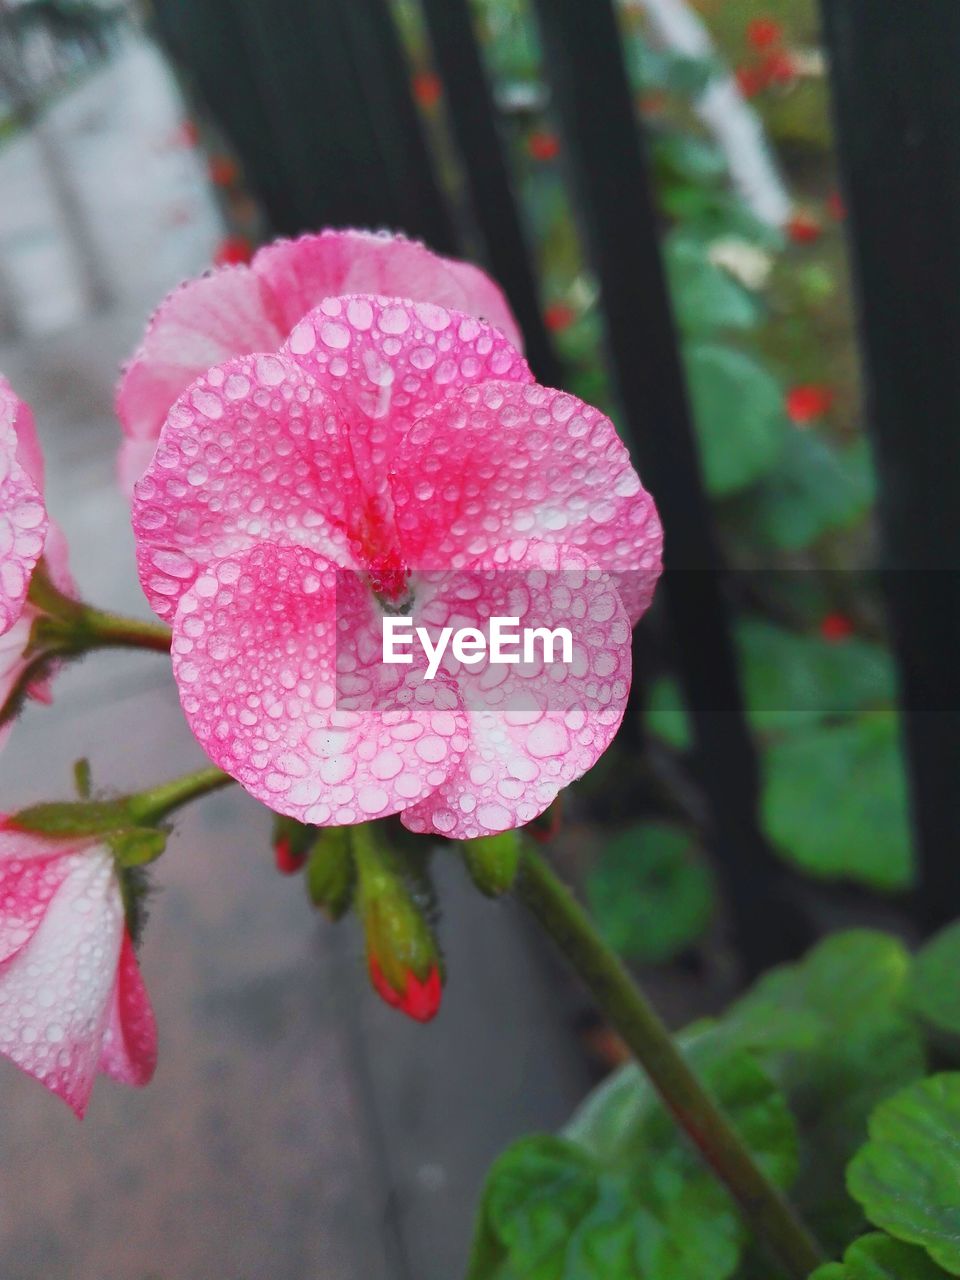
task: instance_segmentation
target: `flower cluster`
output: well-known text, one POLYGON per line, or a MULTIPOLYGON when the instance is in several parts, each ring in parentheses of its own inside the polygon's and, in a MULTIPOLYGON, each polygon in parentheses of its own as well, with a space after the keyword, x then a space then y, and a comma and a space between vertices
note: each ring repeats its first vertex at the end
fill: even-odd
MULTIPOLYGON (((402 237, 356 232, 328 232, 274 244, 179 288, 160 305, 118 388, 117 409, 125 437, 119 469, 130 490, 141 582, 149 603, 172 631, 132 629, 75 601, 61 537, 44 510, 42 463, 29 412, 3 381, 0 392, 0 723, 8 729, 19 695, 45 696, 52 655, 117 643, 169 649, 186 719, 217 769, 195 794, 233 778, 277 815, 277 859, 291 872, 306 864, 312 898, 336 917, 356 895, 373 983, 388 1002, 423 1020, 439 1007, 443 965, 427 918, 407 889, 402 865, 383 855, 365 823, 396 814, 410 831, 463 840, 490 837, 539 818, 565 786, 592 766, 617 732, 630 687, 630 628, 649 605, 662 560, 660 522, 609 419, 572 396, 537 384, 523 357, 520 333, 500 289, 474 266, 441 258, 402 237), (508 617, 528 628, 574 628, 575 638, 563 662, 524 658, 505 666, 446 647, 429 679, 419 656, 402 666, 382 662, 383 619, 400 613, 428 637, 508 617), (353 831, 323 845, 315 828, 353 831)), ((137 915, 129 870, 163 851, 163 834, 153 825, 190 792, 170 787, 120 801, 63 806, 35 821, 28 810, 0 820, 0 1051, 83 1113, 97 1071, 134 1085, 149 1080, 157 1057, 154 1022, 133 949, 137 915)))

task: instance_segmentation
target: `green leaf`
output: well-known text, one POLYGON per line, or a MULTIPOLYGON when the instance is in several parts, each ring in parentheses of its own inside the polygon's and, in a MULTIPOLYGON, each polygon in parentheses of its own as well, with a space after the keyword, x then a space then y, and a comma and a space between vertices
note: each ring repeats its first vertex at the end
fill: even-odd
POLYGON ((701 242, 673 234, 668 238, 665 248, 665 262, 679 327, 688 335, 709 334, 721 329, 744 330, 752 328, 759 321, 760 309, 753 296, 727 273, 709 260, 706 246, 701 242))
POLYGON ((686 348, 686 366, 707 489, 715 496, 722 497, 738 492, 756 481, 774 465, 784 445, 788 431, 780 388, 776 381, 755 359, 735 349, 715 344, 699 343, 686 348))
POLYGON ((813 727, 770 745, 763 761, 765 780, 762 802, 762 826, 784 858, 810 873, 826 879, 849 879, 886 891, 904 889, 912 883, 913 867, 905 778, 896 719, 893 712, 865 713, 849 723, 813 727))
POLYGON ((587 896, 595 919, 609 944, 622 955, 651 963, 664 963, 699 939, 708 925, 713 905, 713 884, 705 864, 696 856, 697 842, 688 830, 681 827, 662 823, 638 824, 618 834, 606 845, 587 881, 587 896))
POLYGON ((960 1073, 945 1073, 914 1083, 880 1105, 869 1119, 869 1140, 853 1159, 848 1170, 848 1186, 852 1195, 861 1203, 870 1221, 903 1241, 923 1246, 935 1261, 954 1276, 960 1273, 960 1073))
MULTIPOLYGON (((828 642, 818 635, 802 635, 757 619, 746 619, 738 626, 735 637, 740 655, 745 699, 751 726, 760 733, 814 727, 827 719, 891 705, 895 694, 895 671, 888 651, 882 646, 852 637, 841 642, 828 642)), ((688 749, 691 741, 680 692, 675 681, 662 678, 649 691, 646 717, 648 729, 678 749, 688 749)))
POLYGON ((755 487, 743 494, 731 505, 728 513, 741 536, 755 548, 791 551, 808 547, 830 531, 849 527, 865 516, 873 501, 873 489, 869 473, 863 463, 864 452, 859 444, 840 452, 810 430, 794 430, 787 433, 784 449, 774 465, 755 487))
POLYGON ((939 932, 917 953, 908 994, 910 1006, 933 1026, 951 1034, 960 1035, 960 922, 955 922, 939 932))
POLYGON ((853 1242, 846 1251, 842 1263, 828 1263, 814 1271, 808 1280, 942 1280, 947 1273, 937 1266, 923 1250, 878 1232, 866 1235, 853 1242))
MULTIPOLYGON (((515 1144, 497 1160, 490 1172, 482 1200, 469 1280, 687 1280, 725 1280, 736 1268, 744 1233, 740 1218, 727 1194, 684 1140, 636 1068, 628 1066, 597 1091, 570 1124, 567 1138, 532 1137, 515 1144)), ((701 1062, 707 1080, 768 1172, 783 1184, 795 1170, 795 1132, 788 1110, 772 1083, 748 1054, 730 1051, 713 1043, 708 1032, 690 1040, 687 1051, 701 1062)))
POLYGON ((690 134, 680 133, 662 133, 654 137, 651 148, 653 162, 658 176, 702 183, 715 183, 724 177, 727 168, 724 154, 713 144, 690 134))
POLYGON ((784 1089, 801 1126, 801 1171, 792 1195, 825 1243, 840 1248, 862 1225, 862 1213, 845 1191, 846 1163, 866 1138, 868 1117, 875 1106, 898 1088, 922 1077, 926 1066, 922 1040, 915 1023, 903 1015, 902 1007, 910 966, 910 957, 900 940, 879 932, 860 930, 833 935, 813 949, 802 962, 772 971, 725 1015, 719 1031, 734 1044, 754 1050, 784 1089))

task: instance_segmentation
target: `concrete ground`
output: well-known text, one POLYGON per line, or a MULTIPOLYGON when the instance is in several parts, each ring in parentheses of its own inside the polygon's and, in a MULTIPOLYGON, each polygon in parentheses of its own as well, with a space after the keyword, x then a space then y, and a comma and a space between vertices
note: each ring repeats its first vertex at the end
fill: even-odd
MULTIPOLYGON (((185 812, 157 872, 141 964, 159 1017, 161 1055, 155 1082, 140 1092, 100 1081, 82 1126, 58 1100, 0 1060, 0 1275, 5 1280, 455 1280, 463 1275, 473 1207, 487 1164, 513 1137, 559 1124, 590 1082, 569 1029, 568 989, 510 907, 493 906, 466 889, 456 865, 440 869, 449 982, 441 1015, 425 1029, 384 1008, 366 986, 355 921, 332 927, 311 912, 299 885, 273 870, 265 811, 238 791, 214 796, 185 812)), ((131 38, 121 55, 53 107, 43 136, 17 138, 0 151, 0 366, 34 408, 48 461, 49 505, 68 533, 76 579, 95 603, 148 615, 135 578, 127 508, 112 479, 118 433, 110 407, 117 366, 136 343, 148 311, 167 288, 206 265, 222 232, 200 158, 175 140, 182 109, 165 64, 148 45, 131 38)), ((61 675, 53 708, 29 707, 0 760, 0 810, 69 794, 72 761, 86 755, 101 788, 138 788, 204 762, 183 721, 165 658, 104 653, 61 675)))

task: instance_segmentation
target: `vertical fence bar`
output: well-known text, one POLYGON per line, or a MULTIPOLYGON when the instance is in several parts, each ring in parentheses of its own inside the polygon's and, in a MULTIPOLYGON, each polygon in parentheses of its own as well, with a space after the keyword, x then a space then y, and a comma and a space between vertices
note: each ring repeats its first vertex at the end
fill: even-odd
POLYGON ((560 369, 542 317, 530 255, 496 123, 494 104, 475 39, 467 0, 421 0, 441 79, 444 85, 452 123, 491 271, 505 289, 525 337, 528 359, 540 382, 556 387, 561 379, 560 369))
POLYGON ((757 825, 758 771, 754 749, 744 717, 738 672, 721 585, 720 561, 710 509, 702 485, 680 353, 660 255, 658 221, 624 64, 614 10, 609 0, 534 0, 544 41, 547 73, 552 84, 579 193, 579 204, 592 262, 599 278, 610 356, 627 427, 626 439, 658 504, 665 528, 666 572, 661 589, 668 611, 685 699, 694 723, 700 779, 711 810, 712 842, 726 886, 739 950, 746 967, 753 972, 794 952, 806 940, 803 924, 782 889, 782 879, 757 825))
POLYGON ((883 581, 899 669, 901 701, 920 873, 919 912, 930 929, 960 914, 960 783, 960 346, 960 88, 957 65, 960 48, 960 5, 954 0, 821 0, 849 215, 850 244, 859 297, 861 334, 867 385, 867 413, 879 478, 883 581))

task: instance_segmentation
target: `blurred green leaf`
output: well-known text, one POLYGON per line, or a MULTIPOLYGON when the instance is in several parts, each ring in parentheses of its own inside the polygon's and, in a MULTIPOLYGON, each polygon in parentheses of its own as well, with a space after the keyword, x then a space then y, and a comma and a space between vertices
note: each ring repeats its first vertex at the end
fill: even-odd
POLYGON ((865 461, 865 449, 858 444, 840 452, 810 430, 794 430, 787 433, 784 449, 774 465, 755 487, 742 494, 731 503, 728 512, 738 533, 755 547, 789 551, 806 548, 831 530, 849 527, 865 516, 873 500, 872 476, 865 461))
POLYGON ((780 968, 767 975, 725 1014, 720 1030, 735 1045, 752 1049, 784 1089, 801 1129, 801 1170, 792 1195, 825 1243, 839 1249, 863 1224, 863 1213, 845 1190, 845 1165, 866 1138, 868 1117, 875 1106, 899 1088, 923 1076, 926 1064, 922 1039, 916 1024, 902 1013, 911 960, 900 940, 876 931, 856 930, 828 937, 797 964, 780 968))
POLYGON ((814 1271, 809 1280, 940 1280, 948 1274, 937 1266, 923 1250, 880 1233, 871 1233, 853 1242, 846 1250, 842 1263, 828 1263, 814 1271))
POLYGON ((939 932, 917 953, 908 994, 911 1007, 937 1029, 960 1036, 960 922, 955 922, 939 932))
POLYGON ((908 887, 913 879, 912 843, 908 819, 906 785, 895 713, 889 712, 864 713, 849 723, 811 727, 770 745, 763 758, 762 824, 783 857, 809 873, 828 879, 852 879, 876 889, 890 891, 908 887))
POLYGON ((872 1222, 900 1240, 923 1246, 935 1261, 953 1275, 960 1275, 960 1142, 960 1073, 943 1073, 913 1084, 882 1103, 869 1119, 869 1140, 853 1159, 848 1169, 848 1186, 872 1222))
POLYGON ((713 884, 706 866, 697 856, 697 842, 687 829, 663 823, 638 824, 616 835, 604 848, 587 881, 587 895, 594 918, 609 944, 624 956, 651 963, 664 963, 699 939, 709 923, 713 905, 713 884))
MULTIPOLYGON (((533 1136, 513 1145, 492 1166, 483 1195, 469 1280, 684 1280, 724 1280, 736 1268, 744 1232, 733 1202, 684 1140, 636 1067, 627 1067, 596 1091, 571 1122, 566 1139, 533 1136)), ((786 1105, 773 1084, 748 1054, 731 1051, 710 1041, 710 1034, 693 1037, 686 1047, 767 1172, 783 1186, 795 1172, 795 1130, 786 1105)))
POLYGON ((665 259, 677 320, 682 330, 688 335, 709 334, 723 329, 746 330, 758 323, 760 309, 752 295, 725 271, 710 262, 703 245, 673 233, 666 242, 665 259))
POLYGON ((780 387, 762 365, 743 352, 717 344, 697 343, 686 349, 686 366, 706 485, 709 492, 718 497, 736 493, 753 483, 774 465, 788 435, 780 387))

